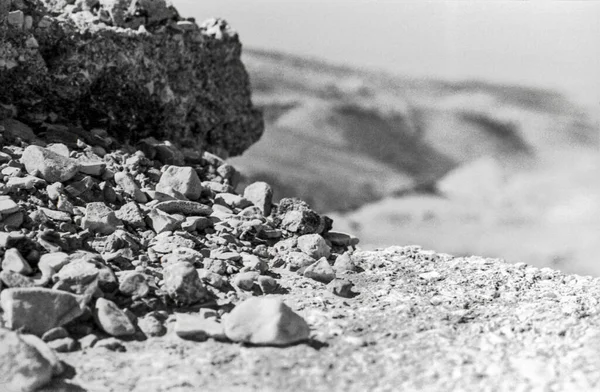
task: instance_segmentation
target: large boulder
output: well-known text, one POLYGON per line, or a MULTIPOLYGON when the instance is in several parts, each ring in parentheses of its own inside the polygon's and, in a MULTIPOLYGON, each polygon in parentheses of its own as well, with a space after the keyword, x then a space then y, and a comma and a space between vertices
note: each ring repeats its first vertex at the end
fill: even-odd
MULTIPOLYGON (((240 59, 241 45, 237 34, 222 20, 212 18, 199 26, 192 20, 181 18, 173 7, 163 0, 151 1, 107 0, 89 1, 24 0, 20 1, 0 0, 0 107, 14 106, 20 120, 30 125, 36 132, 47 130, 41 126, 55 120, 75 124, 79 134, 98 128, 106 129, 110 135, 120 140, 133 142, 150 136, 175 141, 187 147, 209 150, 223 156, 240 154, 259 138, 263 131, 263 116, 251 103, 248 76, 240 59)), ((14 111, 0 111, 0 118, 14 115, 14 111)))

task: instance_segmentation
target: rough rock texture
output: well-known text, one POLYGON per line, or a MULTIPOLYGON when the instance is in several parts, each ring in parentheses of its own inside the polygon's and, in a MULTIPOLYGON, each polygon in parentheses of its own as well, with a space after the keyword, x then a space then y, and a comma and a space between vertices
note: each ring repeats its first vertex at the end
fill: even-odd
POLYGON ((36 0, 10 1, 2 0, 0 7, 0 118, 13 115, 16 110, 20 119, 33 127, 36 132, 53 127, 48 124, 57 120, 80 125, 79 132, 89 138, 99 136, 90 132, 94 127, 102 128, 117 139, 136 141, 149 136, 173 141, 192 148, 204 148, 224 156, 240 154, 260 137, 263 131, 262 115, 251 104, 248 76, 240 60, 241 45, 237 34, 223 20, 210 20, 198 27, 193 21, 180 18, 175 9, 164 1, 73 1, 36 0))

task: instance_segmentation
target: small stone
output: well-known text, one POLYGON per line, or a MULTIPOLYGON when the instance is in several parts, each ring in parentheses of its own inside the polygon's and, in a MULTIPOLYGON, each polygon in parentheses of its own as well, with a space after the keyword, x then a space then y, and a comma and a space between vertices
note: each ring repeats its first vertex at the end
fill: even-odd
POLYGON ((359 239, 356 237, 346 233, 330 231, 324 237, 331 242, 335 246, 347 246, 345 247, 353 246, 351 247, 358 245, 359 239))
POLYGON ((86 261, 79 261, 75 262, 71 262, 66 265, 58 272, 53 277, 53 281, 55 282, 54 289, 66 291, 76 294, 96 293, 95 292, 98 286, 98 279, 99 271, 94 264, 86 261))
POLYGON ((116 217, 129 225, 134 228, 143 228, 147 226, 145 222, 141 211, 139 207, 136 202, 130 202, 123 205, 119 210, 115 211, 116 217))
POLYGON ((23 328, 27 331, 36 335, 41 336, 50 329, 64 325, 84 313, 87 298, 69 293, 45 288, 9 288, 0 292, 0 305, 4 312, 5 327, 12 329, 23 328))
POLYGON ((353 283, 346 279, 334 279, 328 284, 328 288, 332 293, 341 297, 347 298, 351 298, 354 294, 352 291, 353 283))
POLYGON ((168 231, 173 231, 179 228, 181 224, 186 218, 180 219, 176 217, 162 211, 158 209, 153 209, 149 212, 148 217, 151 221, 151 225, 155 232, 158 234, 168 231))
POLYGON ((19 10, 15 10, 17 11, 13 11, 9 12, 6 21, 9 25, 13 27, 18 29, 22 29, 24 24, 24 21, 25 17, 23 11, 19 10))
POLYGON ((318 234, 308 234, 298 237, 297 247, 308 255, 314 258, 314 259, 327 258, 330 256, 330 248, 327 244, 323 237, 318 234))
POLYGON ((102 348, 110 351, 119 352, 124 352, 127 350, 121 341, 113 337, 109 338, 103 339, 97 341, 93 346, 94 348, 98 349, 102 348))
POLYGON ((164 284, 163 288, 168 295, 179 304, 193 304, 205 299, 208 293, 200 279, 196 270, 191 263, 184 262, 178 262, 168 265, 164 268, 163 273, 164 284))
POLYGON ((4 271, 0 271, 0 282, 4 283, 5 287, 18 288, 33 287, 37 285, 33 279, 16 272, 7 270, 2 270, 4 271))
POLYGON ((83 156, 79 158, 78 157, 77 162, 79 166, 79 172, 96 177, 100 177, 104 172, 106 168, 106 164, 101 160, 96 157, 96 159, 85 157, 87 156, 83 156))
POLYGON ((79 169, 77 163, 73 160, 50 150, 37 146, 32 145, 26 148, 23 153, 21 160, 29 174, 34 175, 38 174, 43 179, 50 183, 67 181, 75 176, 79 169))
POLYGON ((31 267, 27 261, 22 257, 18 249, 14 248, 10 248, 5 251, 4 257, 2 263, 2 269, 6 271, 12 271, 24 275, 30 275, 33 271, 31 267))
POLYGON ((166 333, 166 329, 162 321, 155 316, 150 314, 143 317, 138 320, 138 326, 143 333, 148 336, 155 337, 162 336, 166 333))
POLYGON ((63 267, 69 263, 69 257, 67 253, 61 252, 54 252, 52 253, 48 253, 41 256, 38 265, 39 270, 41 271, 43 276, 51 277, 63 267))
POLYGON ((212 208, 206 205, 197 202, 180 200, 170 200, 166 201, 160 202, 154 206, 154 208, 170 214, 196 215, 199 216, 208 216, 214 212, 212 208))
POLYGON ((200 196, 202 192, 202 187, 201 182, 195 170, 191 167, 168 166, 162 175, 159 182, 156 186, 156 191, 157 191, 169 194, 169 188, 182 194, 190 200, 197 200, 200 196))
POLYGON ((268 271, 269 267, 268 263, 255 255, 251 255, 243 252, 242 256, 242 260, 244 265, 244 269, 246 269, 249 271, 256 271, 262 274, 266 273, 268 271))
POLYGON ((217 273, 210 271, 206 269, 197 269, 198 275, 200 277, 201 281, 212 286, 216 288, 221 288, 225 283, 223 276, 217 273))
POLYGON ((273 278, 269 276, 266 276, 262 275, 257 277, 257 282, 263 294, 268 294, 272 293, 276 291, 278 287, 277 281, 273 278))
POLYGON ((57 327, 49 330, 42 335, 41 338, 44 342, 49 342, 58 339, 69 337, 69 333, 68 332, 65 328, 61 327, 57 327))
POLYGON ((41 355, 51 364, 52 370, 54 376, 59 376, 66 370, 63 364, 56 355, 56 353, 43 341, 38 337, 34 335, 28 334, 21 334, 20 338, 28 344, 36 348, 41 355))
POLYGON ((83 229, 88 229, 93 232, 107 235, 113 233, 121 223, 121 222, 116 216, 113 210, 107 206, 102 202, 94 202, 86 204, 85 216, 82 221, 82 225, 83 229))
POLYGON ((48 342, 48 346, 57 352, 63 353, 76 351, 78 348, 78 342, 70 337, 65 337, 48 342))
POLYGON ((429 272, 423 273, 419 275, 420 278, 427 281, 437 281, 443 279, 442 275, 439 272, 435 271, 431 271, 429 272))
POLYGON ((248 272, 238 273, 233 280, 233 284, 237 287, 243 290, 247 291, 251 291, 255 282, 259 276, 260 273, 253 271, 248 272))
POLYGON ((204 341, 210 338, 218 340, 226 340, 227 338, 224 331, 224 327, 221 323, 217 321, 216 312, 208 309, 200 309, 199 313, 192 313, 188 314, 184 313, 177 313, 176 316, 175 333, 182 339, 197 341, 204 341))
POLYGON ((93 334, 89 334, 79 339, 79 343, 81 348, 83 349, 92 348, 97 343, 99 339, 97 335, 93 334))
POLYGON ((0 202, 0 214, 4 215, 4 216, 12 214, 19 211, 19 206, 12 199, 8 198, 9 199, 1 199, 0 202))
POLYGON ((335 277, 335 272, 328 262, 326 258, 323 257, 313 264, 307 267, 304 271, 303 275, 306 277, 326 284, 332 281, 335 277))
POLYGON ((125 313, 113 302, 103 298, 98 298, 96 302, 94 314, 97 324, 107 333, 113 336, 129 336, 135 334, 135 327, 125 313))
POLYGON ((298 271, 303 272, 305 268, 315 263, 317 259, 315 259, 303 252, 299 252, 295 251, 296 252, 291 252, 285 255, 284 259, 289 270, 294 271, 298 271))
POLYGON ((226 317, 224 323, 226 336, 233 341, 261 345, 283 346, 307 340, 310 333, 310 328, 304 319, 293 311, 278 298, 252 297, 237 305, 226 317))
POLYGON ((58 154, 66 158, 70 158, 70 152, 68 147, 63 143, 52 143, 47 146, 46 149, 58 154))
POLYGON ((146 196, 141 190, 132 175, 126 172, 116 172, 114 178, 116 184, 122 188, 125 194, 129 195, 134 200, 139 203, 145 203, 148 201, 146 196))
POLYGON ((262 182, 256 182, 247 186, 244 191, 244 198, 248 200, 255 206, 259 208, 265 216, 269 216, 271 212, 272 204, 273 193, 272 189, 268 183, 262 182))
POLYGON ((20 337, 17 333, 0 328, 0 384, 3 390, 12 391, 34 391, 40 388, 49 382, 53 376, 54 372, 53 366, 36 347, 28 343, 20 337))
POLYGON ((26 190, 32 189, 38 185, 42 185, 46 182, 44 180, 30 175, 23 177, 10 177, 6 184, 7 189, 11 192, 15 192, 23 189, 26 190))
POLYGON ((352 272, 357 270, 357 268, 349 253, 345 252, 344 254, 337 256, 336 260, 333 266, 334 269, 337 273, 352 272))
POLYGON ((55 183, 48 185, 47 184, 46 190, 49 198, 54 201, 58 200, 58 199, 61 195, 63 193, 64 187, 61 182, 55 182, 55 183))
POLYGON ((149 292, 150 288, 148 284, 147 279, 145 275, 139 272, 129 272, 122 277, 120 281, 119 291, 124 294, 133 297, 134 299, 141 298, 145 297, 149 292))
POLYGON ((226 206, 232 208, 238 208, 243 209, 253 204, 250 201, 241 196, 230 193, 218 193, 214 199, 214 203, 226 206))

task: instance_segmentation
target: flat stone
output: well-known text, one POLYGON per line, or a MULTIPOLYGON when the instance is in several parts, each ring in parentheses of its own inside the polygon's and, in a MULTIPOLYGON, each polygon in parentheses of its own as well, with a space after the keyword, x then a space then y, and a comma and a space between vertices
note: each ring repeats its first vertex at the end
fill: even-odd
POLYGON ((93 232, 107 235, 113 233, 121 223, 121 222, 116 216, 113 210, 102 202, 94 202, 86 204, 86 209, 85 216, 82 221, 82 225, 83 229, 88 229, 93 232))
POLYGON ((16 203, 11 199, 4 199, 0 200, 0 214, 5 215, 3 216, 9 215, 18 211, 19 211, 19 207, 17 203, 16 203))
POLYGON ((116 217, 129 225, 134 228, 142 228, 146 227, 145 221, 141 211, 137 203, 132 201, 123 205, 119 210, 115 211, 116 217))
POLYGON ((105 349, 110 351, 119 352, 125 352, 126 348, 125 347, 121 341, 113 337, 109 338, 103 339, 97 341, 93 346, 96 349, 105 349))
POLYGON ((57 327, 49 330, 42 335, 41 338, 44 342, 49 342, 53 340, 69 337, 69 333, 68 332, 65 328, 61 327, 57 327))
POLYGON ((353 235, 341 232, 331 231, 324 235, 324 238, 330 241, 333 245, 338 246, 355 246, 359 244, 359 239, 353 235))
POLYGON ((204 341, 210 338, 218 340, 227 340, 225 333, 223 324, 218 321, 216 312, 208 309, 200 309, 199 313, 176 313, 175 333, 182 339, 197 341, 204 341))
POLYGON ((146 195, 143 193, 132 175, 123 171, 115 173, 114 178, 116 184, 122 188, 125 194, 129 195, 134 200, 139 203, 145 203, 148 201, 146 195))
POLYGON ((47 208, 42 207, 38 207, 38 210, 44 213, 45 216, 53 220, 53 221, 66 222, 70 222, 72 221, 71 214, 67 212, 63 211, 54 210, 47 208))
POLYGON ((194 215, 199 216, 208 216, 214 212, 212 208, 206 205, 197 202, 180 200, 172 200, 160 202, 153 207, 156 209, 158 209, 167 213, 172 214, 194 215))
POLYGON ((55 373, 52 364, 40 352, 36 347, 28 343, 20 337, 17 333, 1 328, 0 329, 0 385, 4 391, 34 391, 49 383, 55 373))
POLYGON ((129 336, 135 334, 135 327, 125 313, 112 301, 102 298, 98 298, 95 305, 94 312, 95 319, 98 325, 107 333, 113 336, 129 336))
POLYGON ((331 266, 325 258, 320 258, 317 262, 305 268, 303 275, 306 277, 326 284, 332 281, 336 277, 335 272, 331 266))
POLYGON ((201 182, 195 170, 191 167, 168 166, 162 175, 159 182, 156 186, 156 191, 157 191, 169 194, 169 189, 175 190, 191 200, 197 200, 200 196, 202 192, 202 187, 201 182))
POLYGON ((233 341, 261 345, 283 346, 307 340, 311 331, 305 320, 286 305, 279 298, 257 297, 252 297, 240 303, 226 316, 224 323, 226 336, 233 341))
POLYGON ((152 209, 148 214, 148 218, 150 219, 153 230, 158 234, 168 231, 173 231, 179 228, 181 224, 186 218, 180 219, 165 212, 159 209, 152 209))
POLYGON ((9 288, 0 292, 0 305, 4 312, 5 326, 10 329, 17 329, 22 328, 26 331, 36 335, 41 336, 50 329, 64 325, 84 313, 87 298, 66 292, 43 288, 9 288))
POLYGON ((271 212, 272 206, 273 191, 269 184, 265 182, 254 182, 246 187, 243 194, 244 198, 250 201, 254 206, 258 207, 265 216, 269 216, 271 212))
POLYGON ((49 183, 60 182, 65 182, 72 178, 78 173, 79 167, 77 163, 73 160, 48 149, 37 146, 31 145, 24 150, 21 160, 29 174, 34 175, 38 175, 49 183))
POLYGON ((173 300, 179 304, 191 304, 196 303, 206 298, 208 293, 205 287, 201 281, 196 270, 191 263, 183 262, 178 262, 164 266, 163 274, 164 284, 163 289, 173 300))
POLYGON ((214 199, 214 203, 226 206, 232 208, 238 208, 242 209, 252 205, 252 202, 239 195, 234 194, 230 193, 218 193, 214 199))
POLYGON ((30 275, 33 271, 33 270, 27 261, 23 258, 18 249, 14 248, 10 248, 5 251, 4 257, 2 261, 2 269, 6 271, 12 271, 24 275, 30 275))
POLYGON ((79 172, 89 175, 93 176, 98 177, 102 175, 106 168, 106 163, 99 159, 91 159, 85 156, 83 156, 79 158, 78 157, 77 162, 79 166, 79 172))
POLYGON ((322 257, 328 258, 330 254, 330 248, 327 244, 325 240, 321 235, 317 234, 306 234, 298 237, 297 247, 302 251, 315 259, 319 259, 322 257))
POLYGON ((70 337, 65 337, 48 342, 48 346, 52 349, 57 352, 63 353, 76 351, 79 347, 78 342, 74 339, 70 337))
POLYGON ((35 177, 31 175, 28 175, 24 177, 10 177, 6 183, 6 186, 9 191, 14 192, 21 190, 27 190, 35 188, 36 186, 45 184, 46 182, 45 180, 35 177))

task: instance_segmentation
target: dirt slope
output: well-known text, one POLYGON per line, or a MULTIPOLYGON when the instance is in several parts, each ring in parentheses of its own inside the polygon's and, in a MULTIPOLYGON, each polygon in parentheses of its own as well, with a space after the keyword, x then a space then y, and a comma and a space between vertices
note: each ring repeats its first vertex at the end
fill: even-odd
POLYGON ((330 295, 321 284, 296 275, 283 274, 282 279, 291 290, 284 300, 307 319, 313 330, 311 343, 284 348, 251 347, 210 341, 202 343, 181 341, 171 332, 162 338, 126 343, 127 353, 115 353, 99 349, 60 355, 62 359, 74 368, 74 378, 53 383, 46 391, 268 391, 365 391, 421 391, 462 390, 467 391, 596 390, 600 382, 598 355, 600 348, 599 279, 559 273, 551 269, 538 269, 524 264, 510 265, 497 260, 474 257, 458 258, 423 250, 417 247, 395 247, 375 252, 358 252, 364 272, 348 275, 360 294, 350 300, 330 295))

